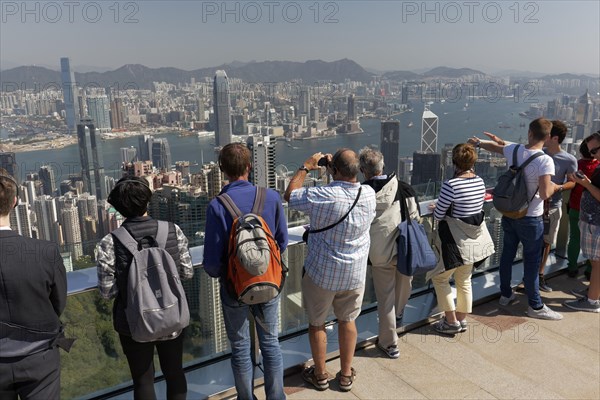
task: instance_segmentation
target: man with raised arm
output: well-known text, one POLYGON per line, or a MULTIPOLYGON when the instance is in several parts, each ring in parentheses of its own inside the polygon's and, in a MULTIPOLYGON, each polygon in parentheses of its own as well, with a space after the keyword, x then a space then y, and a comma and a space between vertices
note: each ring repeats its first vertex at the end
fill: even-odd
MULTIPOLYGON (((532 160, 525 169, 526 183, 529 202, 526 217, 516 219, 502 216, 502 226, 504 234, 503 243, 503 248, 499 267, 501 296, 499 303, 503 306, 510 304, 515 298, 511 285, 512 267, 519 243, 523 245, 524 284, 528 299, 529 307, 526 313, 533 318, 552 320, 562 320, 562 315, 548 308, 542 301, 539 291, 539 278, 538 274, 543 244, 543 234, 544 230, 542 217, 544 212, 543 202, 553 196, 558 190, 558 186, 550 180, 555 173, 554 163, 550 156, 544 154, 532 160)), ((510 165, 515 149, 517 154, 517 166, 521 165, 532 156, 543 151, 544 144, 550 136, 552 124, 548 119, 538 118, 530 123, 528 133, 528 145, 521 145, 512 143, 503 145, 491 140, 482 140, 476 137, 469 139, 469 143, 489 151, 504 155, 510 165)))
POLYGON ((331 305, 338 322, 338 329, 341 370, 339 374, 339 383, 341 391, 351 391, 356 374, 352 364, 357 338, 355 320, 360 313, 365 286, 367 262, 370 244, 369 231, 370 225, 375 216, 375 192, 371 187, 361 185, 357 179, 360 168, 359 159, 354 151, 344 148, 338 150, 335 155, 318 153, 308 158, 295 174, 286 190, 284 197, 290 207, 309 214, 311 224, 308 239, 308 253, 306 257, 302 282, 303 301, 309 321, 309 338, 314 365, 303 371, 302 377, 320 391, 329 388, 330 376, 326 369, 327 335, 325 329, 325 324, 331 305), (309 171, 319 169, 319 160, 325 157, 327 170, 335 180, 327 186, 303 188, 303 182, 309 171))

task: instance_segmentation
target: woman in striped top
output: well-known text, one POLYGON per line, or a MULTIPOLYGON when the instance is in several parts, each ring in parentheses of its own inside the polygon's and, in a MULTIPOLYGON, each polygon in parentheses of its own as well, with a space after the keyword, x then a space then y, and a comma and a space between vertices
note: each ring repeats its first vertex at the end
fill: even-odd
MULTIPOLYGON (((438 230, 440 238, 444 271, 432 277, 435 288, 439 306, 445 313, 445 318, 434 326, 435 330, 442 333, 453 334, 465 331, 467 324, 465 320, 467 314, 472 312, 472 299, 471 278, 473 265, 484 260, 473 258, 473 252, 465 248, 460 248, 457 243, 465 243, 465 239, 473 241, 472 247, 477 248, 484 233, 489 237, 485 224, 482 210, 485 193, 485 186, 483 180, 472 171, 478 155, 472 145, 464 144, 454 146, 452 158, 455 169, 454 177, 444 182, 434 212, 435 220, 440 221, 438 230), (454 276, 457 293, 457 304, 455 308, 451 287, 449 281, 454 276)), ((489 255, 486 249, 484 259, 489 255)))

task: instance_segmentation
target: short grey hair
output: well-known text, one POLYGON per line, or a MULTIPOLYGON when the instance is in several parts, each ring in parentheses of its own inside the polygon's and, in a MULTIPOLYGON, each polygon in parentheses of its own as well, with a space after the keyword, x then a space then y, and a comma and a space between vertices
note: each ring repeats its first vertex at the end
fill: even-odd
POLYGON ((361 169, 364 175, 370 177, 371 177, 383 174, 384 164, 384 158, 381 152, 367 146, 360 150, 359 154, 359 158, 361 169))

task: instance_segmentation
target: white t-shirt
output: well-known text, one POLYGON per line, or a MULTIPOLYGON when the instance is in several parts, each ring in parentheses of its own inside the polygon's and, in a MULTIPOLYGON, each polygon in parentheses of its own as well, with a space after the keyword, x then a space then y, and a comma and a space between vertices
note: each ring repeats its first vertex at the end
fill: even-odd
MULTIPOLYGON (((525 172, 528 196, 531 201, 526 216, 531 217, 535 217, 543 215, 543 201, 539 195, 539 177, 546 175, 554 176, 555 172, 554 162, 550 156, 545 154, 535 159, 525 168, 525 172)), ((504 146, 504 156, 506 157, 508 165, 511 166, 513 162, 513 152, 515 146, 519 146, 517 153, 517 160, 518 166, 522 165, 529 157, 539 152, 544 152, 540 149, 536 150, 525 149, 525 145, 511 143, 504 146)))

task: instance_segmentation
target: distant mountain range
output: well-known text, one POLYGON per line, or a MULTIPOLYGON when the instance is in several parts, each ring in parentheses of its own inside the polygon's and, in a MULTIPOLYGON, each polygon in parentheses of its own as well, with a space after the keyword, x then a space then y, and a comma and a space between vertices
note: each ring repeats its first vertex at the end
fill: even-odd
MULTIPOLYGON (((115 70, 96 72, 75 72, 75 78, 80 86, 92 85, 102 87, 152 89, 152 82, 165 82, 173 84, 190 82, 192 78, 200 81, 207 77, 212 79, 216 70, 223 69, 230 78, 239 78, 246 82, 279 82, 301 80, 305 84, 311 84, 320 81, 342 82, 346 80, 369 82, 375 76, 381 76, 393 80, 412 80, 438 78, 456 78, 472 75, 486 75, 484 72, 467 68, 459 68, 439 67, 420 73, 408 71, 392 71, 379 74, 374 71, 370 72, 352 60, 343 59, 330 62, 311 60, 304 62, 276 61, 261 61, 241 62, 237 61, 219 66, 188 71, 176 68, 151 68, 138 64, 127 64, 115 70)), ((18 88, 42 88, 50 86, 61 86, 60 72, 41 66, 22 66, 0 71, 0 82, 3 91, 10 91, 18 88)), ((563 77, 570 79, 580 78, 589 80, 590 76, 580 75, 565 74, 541 77, 541 79, 563 77)))

